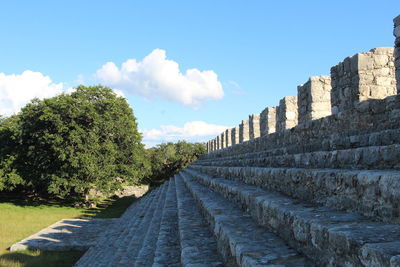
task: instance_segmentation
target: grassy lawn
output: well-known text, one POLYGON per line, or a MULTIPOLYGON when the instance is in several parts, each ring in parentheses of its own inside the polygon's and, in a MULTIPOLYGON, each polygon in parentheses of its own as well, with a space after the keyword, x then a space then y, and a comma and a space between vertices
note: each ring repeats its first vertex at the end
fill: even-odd
POLYGON ((112 218, 119 217, 125 210, 135 199, 134 197, 127 197, 116 200, 112 199, 103 201, 97 208, 89 209, 71 207, 67 204, 45 201, 39 201, 23 200, 10 197, 0 197, 0 267, 24 267, 43 266, 47 267, 54 266, 72 266, 84 253, 77 251, 55 252, 27 251, 9 252, 8 249, 12 244, 29 236, 61 219, 68 218, 112 218))

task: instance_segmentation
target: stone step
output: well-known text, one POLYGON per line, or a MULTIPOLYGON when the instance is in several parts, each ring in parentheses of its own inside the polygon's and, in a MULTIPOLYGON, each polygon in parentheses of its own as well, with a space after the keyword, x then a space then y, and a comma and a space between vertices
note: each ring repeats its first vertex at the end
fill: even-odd
POLYGON ((154 190, 154 195, 147 203, 143 203, 143 209, 139 212, 128 217, 127 216, 125 220, 121 220, 121 226, 118 235, 112 236, 102 245, 104 251, 99 251, 98 259, 95 261, 99 264, 96 266, 112 266, 122 258, 124 254, 124 249, 128 244, 134 235, 137 228, 140 224, 144 218, 151 215, 152 210, 151 208, 158 199, 162 188, 158 188, 157 190, 154 190))
POLYGON ((125 221, 121 220, 121 227, 118 235, 111 237, 106 242, 103 246, 103 251, 99 251, 98 260, 96 260, 99 266, 103 267, 106 266, 112 266, 121 259, 124 255, 125 248, 127 247, 132 238, 135 234, 135 229, 137 229, 145 218, 152 215, 152 206, 157 202, 159 198, 163 188, 161 187, 156 191, 154 196, 144 207, 143 211, 135 216, 129 217, 125 221))
POLYGON ((315 140, 307 142, 297 143, 292 145, 275 148, 271 148, 258 151, 243 153, 230 153, 224 156, 222 152, 218 154, 216 153, 212 153, 202 156, 202 159, 207 160, 222 158, 226 160, 231 159, 244 159, 250 157, 265 157, 276 156, 286 154, 295 154, 319 151, 331 151, 364 147, 375 146, 386 146, 396 144, 400 144, 400 129, 391 129, 364 134, 345 136, 336 134, 322 140, 319 138, 315 140))
POLYGON ((216 237, 218 244, 218 248, 227 266, 314 266, 308 260, 286 245, 279 237, 256 224, 248 213, 241 210, 235 205, 217 193, 200 184, 193 178, 185 172, 181 172, 177 179, 182 179, 198 204, 216 237))
POLYGON ((117 249, 110 246, 113 245, 113 241, 121 237, 122 233, 128 229, 130 224, 127 224, 127 217, 132 215, 132 222, 136 218, 140 217, 142 213, 144 213, 148 206, 148 203, 152 201, 156 196, 158 192, 158 188, 152 191, 147 194, 130 206, 124 214, 120 218, 119 222, 105 232, 102 238, 101 238, 96 246, 90 248, 80 259, 74 266, 95 266, 97 262, 98 264, 104 260, 108 260, 103 257, 107 251, 113 251, 117 249))
POLYGON ((171 197, 171 194, 175 194, 175 188, 172 189, 171 186, 173 181, 169 180, 163 184, 167 184, 165 195, 162 200, 156 208, 153 216, 140 249, 134 263, 134 266, 151 266, 154 260, 155 252, 160 231, 162 219, 164 215, 164 210, 166 206, 167 202, 171 197))
POLYGON ((112 262, 110 266, 120 265, 121 266, 133 266, 138 257, 138 256, 142 249, 147 237, 148 237, 152 230, 156 229, 158 228, 154 228, 154 224, 156 224, 164 203, 169 183, 168 181, 159 186, 161 191, 156 202, 151 205, 148 209, 147 215, 142 219, 137 227, 130 229, 133 233, 128 236, 129 242, 127 245, 120 247, 121 254, 121 258, 117 258, 112 262))
POLYGON ((221 159, 200 160, 191 164, 198 165, 227 166, 241 166, 264 167, 276 167, 299 168, 321 168, 344 169, 391 169, 400 170, 400 144, 385 146, 375 146, 358 148, 341 150, 311 152, 296 154, 290 154, 277 156, 263 157, 256 154, 242 158, 229 159, 219 158, 221 159))
POLYGON ((180 242, 181 252, 180 259, 183 266, 223 266, 223 263, 217 249, 217 242, 209 229, 207 223, 201 214, 199 208, 198 208, 194 199, 184 184, 181 178, 176 176, 175 178, 178 209, 178 214, 180 242))
POLYGON ((253 185, 266 189, 280 192, 286 195, 303 200, 332 207, 336 209, 351 211, 383 221, 398 224, 400 224, 399 204, 400 202, 400 171, 394 171, 350 170, 328 169, 273 168, 251 167, 238 167, 208 166, 192 165, 188 169, 194 169, 214 177, 228 179, 242 182, 246 184, 253 185))
POLYGON ((151 266, 153 262, 155 266, 180 266, 180 250, 181 252, 179 237, 178 222, 178 218, 177 199, 176 195, 175 182, 174 178, 169 179, 169 186, 167 194, 162 212, 162 218, 155 250, 152 262, 149 257, 146 261, 145 259, 141 265, 139 260, 137 264, 139 266, 151 266))
POLYGON ((197 171, 185 170, 183 175, 199 182, 204 186, 216 191, 237 204, 244 210, 248 211, 257 223, 266 227, 285 240, 288 244, 317 262, 319 266, 390 266, 400 258, 400 225, 377 222, 362 216, 347 212, 337 211, 327 207, 322 207, 290 198, 275 192, 267 191, 251 185, 247 185, 240 182, 218 178, 213 178, 197 171))

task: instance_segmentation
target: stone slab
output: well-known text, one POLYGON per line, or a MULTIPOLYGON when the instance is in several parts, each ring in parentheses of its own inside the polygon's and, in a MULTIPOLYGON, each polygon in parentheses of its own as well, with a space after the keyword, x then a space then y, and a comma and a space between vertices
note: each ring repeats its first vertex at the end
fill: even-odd
POLYGON ((82 251, 86 250, 90 247, 95 245, 105 231, 109 228, 114 226, 119 220, 119 218, 113 218, 111 219, 64 219, 57 222, 42 230, 37 233, 32 235, 25 239, 14 244, 10 247, 10 251, 14 251, 30 249, 36 249, 44 251, 58 251, 77 250, 82 251))

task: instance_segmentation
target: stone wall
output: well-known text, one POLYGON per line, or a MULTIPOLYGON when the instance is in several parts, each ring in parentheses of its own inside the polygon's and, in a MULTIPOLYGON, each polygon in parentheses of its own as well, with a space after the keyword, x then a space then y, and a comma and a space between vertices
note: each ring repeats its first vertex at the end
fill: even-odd
POLYGON ((289 131, 280 131, 258 138, 237 146, 232 146, 222 151, 215 151, 207 157, 220 157, 238 154, 279 149, 283 147, 286 153, 306 152, 318 148, 323 150, 340 149, 347 146, 351 146, 353 143, 358 145, 363 144, 382 145, 382 140, 372 138, 368 135, 372 130, 375 132, 388 131, 385 143, 393 142, 399 138, 396 134, 390 132, 390 129, 397 129, 399 124, 400 114, 400 95, 394 95, 381 100, 371 100, 359 103, 353 109, 298 125, 289 131), (356 138, 350 138, 349 136, 356 135, 360 136, 364 134, 364 139, 356 138))
POLYGON ((249 121, 247 120, 242 120, 241 124, 239 126, 239 143, 242 143, 249 140, 249 121))
POLYGON ((298 122, 298 116, 297 97, 293 96, 287 96, 280 100, 276 115, 277 120, 276 121, 276 131, 280 131, 292 128, 296 126, 298 122))
POLYGON ((262 136, 273 133, 276 131, 276 111, 277 107, 266 107, 260 114, 260 135, 262 136))
POLYGON ((298 86, 298 116, 299 124, 331 115, 331 103, 330 99, 331 89, 331 80, 330 76, 313 76, 304 84, 298 86))
POLYGON ((392 47, 383 47, 379 48, 375 48, 365 53, 360 53, 345 59, 337 65, 331 68, 332 89, 331 93, 332 111, 333 114, 354 108, 356 103, 370 99, 382 99, 388 96, 397 94, 395 75, 393 49, 392 47))
POLYGON ((400 16, 397 16, 394 20, 394 33, 393 31, 395 38, 395 49, 394 53, 395 61, 396 74, 397 86, 397 92, 400 93, 400 16))
POLYGON ((252 114, 250 115, 249 116, 249 139, 254 139, 260 137, 260 115, 258 114, 252 114))
MULTIPOLYGON (((346 58, 331 69, 331 76, 313 76, 304 84, 297 86, 297 96, 287 96, 280 100, 279 106, 266 108, 259 114, 249 114, 249 120, 243 120, 239 126, 223 132, 217 139, 215 145, 210 144, 208 151, 213 151, 239 144, 249 140, 257 139, 264 136, 294 128, 304 129, 304 127, 310 127, 312 121, 328 118, 333 115, 345 112, 351 117, 355 115, 346 111, 357 110, 356 114, 360 115, 364 109, 369 107, 378 108, 377 104, 367 101, 382 99, 395 95, 400 91, 400 84, 396 82, 396 77, 400 81, 400 15, 394 19, 395 47, 383 47, 371 49, 369 52, 361 53, 346 58)), ((348 121, 348 123, 355 125, 365 123, 348 121)), ((292 139, 290 135, 285 138, 292 139)), ((334 132, 339 129, 332 129, 334 132)), ((387 109, 382 107, 378 109, 387 109)))

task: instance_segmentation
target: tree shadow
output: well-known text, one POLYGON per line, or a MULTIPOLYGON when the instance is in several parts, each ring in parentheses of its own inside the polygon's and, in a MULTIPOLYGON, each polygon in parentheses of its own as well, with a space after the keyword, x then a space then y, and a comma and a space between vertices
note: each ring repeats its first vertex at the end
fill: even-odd
POLYGON ((121 221, 117 218, 99 219, 90 218, 92 219, 66 219, 59 221, 51 226, 42 230, 30 237, 15 244, 10 248, 13 250, 24 250, 28 249, 30 250, 53 251, 84 251, 95 245, 107 230, 114 229, 115 224, 121 221))
POLYGON ((86 251, 64 251, 50 252, 48 251, 44 252, 32 250, 24 250, 26 251, 12 252, 0 255, 0 266, 2 267, 19 265, 25 267, 37 267, 41 266, 54 267, 70 267, 74 265, 85 252, 86 251))
MULTIPOLYGON (((128 197, 116 198, 111 198, 102 200, 98 203, 96 207, 88 208, 83 207, 82 215, 79 216, 79 218, 113 218, 120 217, 126 209, 139 198, 132 196, 126 196, 128 197)), ((22 196, 14 194, 10 194, 0 193, 0 203, 6 203, 21 207, 38 207, 42 206, 55 207, 76 207, 76 201, 72 200, 54 199, 32 198, 28 196, 22 196)))
POLYGON ((76 202, 76 199, 70 199, 66 200, 66 199, 45 198, 29 195, 24 195, 24 193, 8 193, 0 192, 0 203, 7 203, 12 204, 16 206, 25 207, 47 206, 58 207, 73 207, 76 202))

